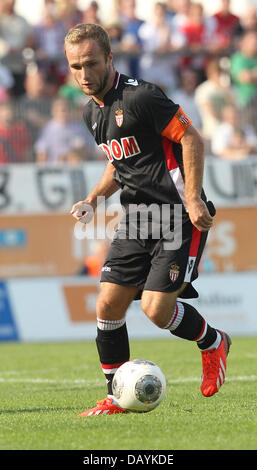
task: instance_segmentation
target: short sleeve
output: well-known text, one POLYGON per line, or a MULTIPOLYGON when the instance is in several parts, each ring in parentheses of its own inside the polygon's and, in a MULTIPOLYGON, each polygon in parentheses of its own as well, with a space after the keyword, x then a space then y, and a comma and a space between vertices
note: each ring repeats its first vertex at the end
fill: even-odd
POLYGON ((185 131, 186 127, 191 124, 191 120, 187 117, 179 105, 170 100, 160 88, 150 83, 147 83, 137 89, 135 107, 138 118, 144 122, 151 130, 159 135, 162 135, 175 142, 179 142, 185 131))

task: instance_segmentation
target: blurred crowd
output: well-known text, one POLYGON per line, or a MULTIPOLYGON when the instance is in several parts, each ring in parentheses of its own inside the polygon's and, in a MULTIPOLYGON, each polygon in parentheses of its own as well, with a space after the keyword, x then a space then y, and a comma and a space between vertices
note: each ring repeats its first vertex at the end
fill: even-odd
POLYGON ((104 155, 96 146, 82 120, 82 110, 88 98, 79 89, 69 73, 63 49, 64 36, 69 28, 81 22, 102 24, 110 35, 116 68, 122 73, 153 82, 160 86, 173 101, 181 105, 205 140, 206 154, 232 161, 249 158, 257 152, 257 9, 250 1, 240 17, 232 13, 229 0, 220 0, 219 10, 212 16, 206 14, 202 4, 192 0, 168 0, 155 3, 149 21, 137 17, 137 0, 113 0, 115 13, 108 23, 102 21, 100 4, 92 0, 84 10, 79 9, 77 0, 45 0, 41 21, 34 26, 15 11, 15 0, 1 0, 0 5, 0 163, 33 162, 40 164, 77 164, 84 161, 105 159, 104 155))

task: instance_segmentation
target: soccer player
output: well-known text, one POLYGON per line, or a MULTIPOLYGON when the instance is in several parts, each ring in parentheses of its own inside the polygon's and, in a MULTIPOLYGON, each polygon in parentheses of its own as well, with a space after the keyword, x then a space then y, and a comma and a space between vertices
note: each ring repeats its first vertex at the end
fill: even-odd
POLYGON ((106 153, 108 161, 104 174, 96 186, 85 199, 74 204, 71 212, 77 221, 90 215, 89 207, 95 211, 99 196, 107 198, 121 188, 121 203, 125 210, 125 214, 111 244, 101 273, 101 287, 96 306, 97 322, 97 333, 96 342, 102 369, 106 377, 107 397, 79 416, 120 413, 127 412, 115 403, 112 390, 112 380, 115 372, 120 365, 129 360, 129 343, 126 325, 126 311, 133 300, 141 298, 141 308, 152 322, 160 328, 168 330, 175 336, 196 342, 201 352, 203 369, 201 388, 202 394, 207 397, 216 393, 225 380, 226 360, 231 341, 227 334, 210 326, 196 309, 183 299, 199 296, 191 284, 198 276, 198 265, 208 233, 213 221, 202 186, 204 162, 202 139, 178 104, 174 104, 156 85, 122 75, 115 70, 108 35, 101 26, 93 24, 79 24, 68 31, 65 40, 65 51, 71 72, 84 93, 92 97, 84 108, 84 120, 97 143, 106 153), (181 241, 176 240, 177 226, 181 229, 181 241), (143 231, 140 217, 143 206, 143 231), (158 237, 156 227, 161 229, 158 237), (158 208, 161 215, 158 222, 158 208), (167 218, 169 229, 167 233, 167 218))

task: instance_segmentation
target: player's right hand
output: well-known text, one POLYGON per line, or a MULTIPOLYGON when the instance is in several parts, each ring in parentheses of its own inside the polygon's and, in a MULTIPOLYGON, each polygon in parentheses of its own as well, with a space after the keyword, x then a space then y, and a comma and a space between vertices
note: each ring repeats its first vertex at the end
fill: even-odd
POLYGON ((84 201, 80 201, 73 205, 73 206, 70 212, 75 219, 85 224, 91 221, 94 215, 94 206, 84 201))
POLYGON ((188 212, 190 219, 192 223, 199 231, 204 232, 210 230, 213 224, 213 217, 211 216, 207 206, 204 201, 200 198, 199 199, 192 202, 188 203, 188 212))

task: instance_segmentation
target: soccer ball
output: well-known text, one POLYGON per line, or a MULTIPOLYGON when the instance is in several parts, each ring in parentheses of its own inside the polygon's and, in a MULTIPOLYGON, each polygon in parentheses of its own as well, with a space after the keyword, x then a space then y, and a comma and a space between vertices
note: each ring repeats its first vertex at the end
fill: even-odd
POLYGON ((150 361, 141 359, 135 359, 125 363, 118 368, 114 376, 112 385, 114 398, 120 407, 133 412, 149 412, 158 406, 164 398, 166 390, 166 379, 160 368, 154 363, 150 361))

